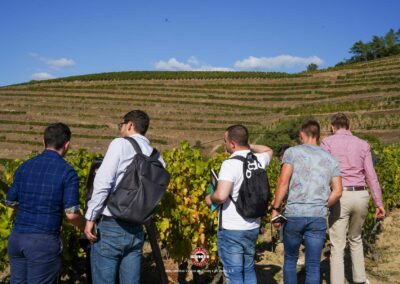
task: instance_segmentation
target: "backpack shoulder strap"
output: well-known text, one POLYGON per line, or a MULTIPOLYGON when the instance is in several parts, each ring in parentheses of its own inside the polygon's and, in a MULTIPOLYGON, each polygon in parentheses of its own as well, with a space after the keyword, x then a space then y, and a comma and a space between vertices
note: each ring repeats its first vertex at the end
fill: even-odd
POLYGON ((244 162, 246 161, 246 158, 241 156, 234 156, 228 159, 234 159, 244 162))
POLYGON ((137 153, 142 154, 142 151, 137 141, 131 137, 124 137, 124 139, 128 140, 131 144, 136 152, 137 153))
MULTIPOLYGON (((230 159, 235 160, 233 159, 238 160, 244 163, 246 162, 246 158, 242 156, 234 156, 228 159, 230 159)), ((236 206, 236 201, 233 199, 231 194, 229 194, 229 197, 233 204, 236 206)))
POLYGON ((158 160, 159 156, 159 153, 156 148, 153 148, 153 150, 151 154, 150 153, 150 157, 156 160, 158 160))

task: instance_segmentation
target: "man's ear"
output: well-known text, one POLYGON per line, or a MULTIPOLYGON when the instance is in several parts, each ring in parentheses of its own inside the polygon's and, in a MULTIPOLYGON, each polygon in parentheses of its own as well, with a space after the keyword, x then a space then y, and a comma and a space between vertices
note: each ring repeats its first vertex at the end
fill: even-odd
POLYGON ((135 127, 133 123, 134 122, 129 122, 128 131, 135 131, 136 133, 135 127))
POLYGON ((64 151, 67 152, 67 149, 68 151, 70 145, 70 141, 68 141, 64 143, 64 151))
POLYGON ((236 143, 233 141, 231 141, 229 142, 231 149, 235 149, 236 147, 236 143))
POLYGON ((299 133, 299 138, 300 142, 303 142, 303 134, 301 130, 299 133))

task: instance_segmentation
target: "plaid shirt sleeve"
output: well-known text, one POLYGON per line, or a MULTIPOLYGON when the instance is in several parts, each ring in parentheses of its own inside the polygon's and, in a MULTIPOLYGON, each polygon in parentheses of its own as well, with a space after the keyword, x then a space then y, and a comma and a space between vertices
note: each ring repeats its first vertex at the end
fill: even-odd
POLYGON ((18 188, 20 172, 20 168, 18 168, 14 175, 14 180, 12 185, 8 191, 7 194, 5 202, 5 205, 10 207, 14 207, 18 206, 19 202, 18 197, 18 188))
POLYGON ((64 209, 65 209, 67 213, 76 213, 76 209, 77 207, 79 212, 79 180, 76 172, 73 168, 69 168, 71 169, 68 169, 64 179, 64 190, 63 197, 64 209), (69 212, 72 210, 74 212, 69 212))

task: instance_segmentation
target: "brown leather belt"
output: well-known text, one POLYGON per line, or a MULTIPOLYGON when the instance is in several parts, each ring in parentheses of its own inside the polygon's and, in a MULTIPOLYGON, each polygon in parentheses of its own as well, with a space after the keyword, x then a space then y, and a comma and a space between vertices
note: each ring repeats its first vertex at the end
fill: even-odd
POLYGON ((364 186, 344 186, 343 189, 343 191, 359 191, 366 190, 366 187, 364 186))

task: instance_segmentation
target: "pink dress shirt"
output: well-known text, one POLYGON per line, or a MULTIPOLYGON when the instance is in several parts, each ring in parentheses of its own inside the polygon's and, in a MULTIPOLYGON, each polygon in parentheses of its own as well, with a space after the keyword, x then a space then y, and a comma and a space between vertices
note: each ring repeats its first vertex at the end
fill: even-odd
POLYGON ((343 186, 365 186, 366 182, 371 190, 371 194, 376 207, 383 206, 381 188, 378 181, 376 173, 373 166, 372 158, 369 144, 365 141, 357 137, 352 135, 351 131, 344 129, 338 129, 336 133, 323 139, 320 146, 334 156, 340 164, 340 168, 343 186))

